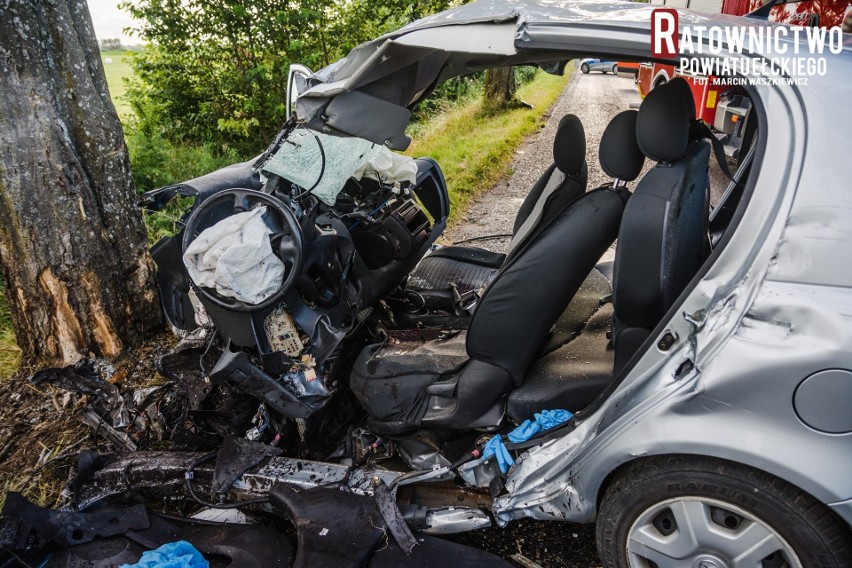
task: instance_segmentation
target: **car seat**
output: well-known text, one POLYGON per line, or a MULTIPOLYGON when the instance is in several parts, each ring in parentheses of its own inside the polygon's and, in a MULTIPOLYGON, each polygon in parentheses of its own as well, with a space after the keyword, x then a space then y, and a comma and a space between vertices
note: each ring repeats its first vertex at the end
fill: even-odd
POLYGON ((615 349, 614 373, 618 374, 624 368, 699 270, 709 254, 709 163, 711 147, 696 128, 694 101, 687 83, 683 78, 677 78, 651 91, 642 103, 637 121, 637 141, 644 155, 659 163, 641 179, 627 208, 620 227, 613 282, 613 302, 614 308, 613 341, 615 349))
POLYGON ((628 196, 625 182, 637 176, 645 159, 640 152, 622 148, 604 149, 616 143, 616 131, 632 146, 636 145, 630 111, 626 111, 603 139, 601 151, 608 173, 619 180, 579 196, 570 203, 544 207, 541 220, 507 256, 497 275, 484 292, 467 330, 410 329, 390 331, 386 340, 366 347, 355 362, 349 386, 372 418, 371 428, 378 433, 400 433, 420 426, 440 428, 496 427, 501 421, 506 409, 506 395, 522 383, 529 367, 550 335, 554 325, 584 285, 597 262, 614 240, 628 196))
MULTIPOLYGON (((587 167, 585 160, 586 143, 584 130, 580 119, 569 113, 560 120, 553 142, 553 162, 535 183, 519 209, 514 223, 509 251, 516 249, 545 216, 546 211, 551 208, 560 209, 586 191, 587 167)), ((447 246, 438 249, 422 259, 410 276, 406 284, 406 290, 421 294, 429 304, 430 298, 442 298, 452 300, 452 287, 458 295, 482 289, 494 278, 506 260, 507 255, 476 247, 458 246, 447 246)))

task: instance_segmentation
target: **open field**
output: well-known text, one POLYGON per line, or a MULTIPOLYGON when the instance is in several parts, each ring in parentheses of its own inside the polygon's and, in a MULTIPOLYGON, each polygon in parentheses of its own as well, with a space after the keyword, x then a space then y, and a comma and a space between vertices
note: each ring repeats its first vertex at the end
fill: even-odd
POLYGON ((120 118, 123 120, 131 115, 131 109, 124 96, 126 92, 126 87, 124 79, 132 74, 132 70, 130 62, 133 52, 124 50, 110 50, 101 52, 106 78, 112 99, 120 118))

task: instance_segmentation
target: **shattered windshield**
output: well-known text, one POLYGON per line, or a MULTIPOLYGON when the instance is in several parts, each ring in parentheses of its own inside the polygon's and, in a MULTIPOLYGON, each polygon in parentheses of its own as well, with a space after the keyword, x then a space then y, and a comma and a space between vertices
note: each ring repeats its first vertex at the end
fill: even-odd
POLYGON ((331 136, 303 128, 298 128, 291 132, 278 150, 262 167, 262 171, 276 175, 292 182, 306 190, 328 205, 333 205, 348 178, 352 177, 365 162, 371 161, 386 150, 382 147, 360 138, 331 136))

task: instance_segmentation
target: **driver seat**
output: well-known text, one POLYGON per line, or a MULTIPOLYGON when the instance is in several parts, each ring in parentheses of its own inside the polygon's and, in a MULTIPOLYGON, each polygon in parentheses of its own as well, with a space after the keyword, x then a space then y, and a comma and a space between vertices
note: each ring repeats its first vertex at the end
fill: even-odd
MULTIPOLYGON (((461 429, 498 426, 503 419, 507 395, 522 383, 529 366, 539 353, 552 328, 595 267, 596 263, 615 239, 629 193, 624 185, 616 183, 588 192, 558 207, 548 207, 541 220, 518 247, 512 250, 495 278, 484 292, 467 330, 416 329, 391 331, 385 341, 365 347, 355 362, 350 379, 350 388, 372 418, 371 429, 378 434, 398 434, 420 427, 461 429)), ((635 146, 635 136, 630 129, 627 143, 635 146)))
MULTIPOLYGON (((559 121, 553 143, 553 162, 538 179, 522 203, 515 218, 509 251, 516 249, 543 219, 550 208, 560 208, 571 202, 586 191, 588 170, 585 158, 586 146, 585 131, 579 118, 572 114, 567 114, 559 121)), ((406 290, 417 293, 430 305, 438 305, 452 300, 452 289, 462 295, 481 290, 493 280, 506 260, 507 255, 476 247, 460 246, 445 246, 436 250, 422 259, 410 276, 406 284, 406 290)))

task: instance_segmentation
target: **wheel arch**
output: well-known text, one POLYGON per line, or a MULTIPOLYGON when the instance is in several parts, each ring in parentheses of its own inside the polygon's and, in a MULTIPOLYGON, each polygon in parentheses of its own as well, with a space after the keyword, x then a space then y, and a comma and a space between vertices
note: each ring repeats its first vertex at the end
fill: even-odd
POLYGON ((804 488, 792 481, 767 470, 742 461, 733 460, 723 456, 706 453, 691 453, 675 452, 673 453, 661 453, 636 456, 619 464, 604 477, 597 489, 595 497, 595 515, 596 517, 607 491, 618 477, 632 468, 639 467, 644 464, 662 461, 669 459, 687 459, 708 460, 732 466, 743 466, 760 473, 777 479, 794 487, 820 503, 840 521, 852 525, 852 520, 844 518, 833 508, 804 488))

